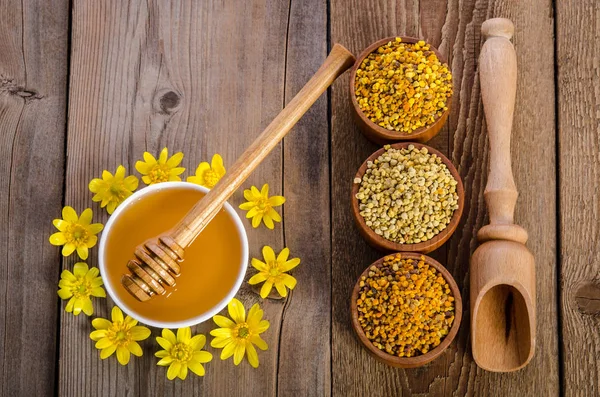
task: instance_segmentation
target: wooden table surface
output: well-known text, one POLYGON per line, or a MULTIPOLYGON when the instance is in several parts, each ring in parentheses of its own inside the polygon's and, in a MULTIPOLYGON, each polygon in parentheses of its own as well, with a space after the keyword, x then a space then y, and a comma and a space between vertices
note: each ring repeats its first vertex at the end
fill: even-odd
MULTIPOLYGON (((536 1, 482 0, 256 0, 234 1, 1 0, 0 13, 0 396, 68 395, 337 396, 485 395, 504 396, 600 395, 600 170, 600 7, 595 0, 536 1), (102 362, 89 336, 91 319, 66 313, 56 294, 61 268, 73 269, 74 255, 65 259, 47 242, 63 204, 80 211, 91 206, 98 221, 106 222, 108 214, 92 201, 87 182, 122 163, 130 171, 145 150, 156 153, 163 147, 186 153, 183 164, 190 171, 218 151, 229 166, 320 66, 333 42, 343 44, 356 54, 376 39, 393 35, 419 36, 432 43, 449 59, 455 84, 451 115, 441 133, 429 144, 444 152, 459 169, 467 193, 463 219, 452 239, 433 254, 456 278, 465 301, 464 319, 457 339, 439 359, 421 369, 395 370, 375 361, 360 347, 351 330, 348 307, 351 287, 363 268, 382 255, 367 246, 353 226, 349 201, 352 177, 363 160, 378 147, 366 140, 351 121, 347 72, 320 99, 244 185, 270 184, 272 191, 286 195, 282 222, 272 231, 247 225, 252 255, 258 257, 261 246, 289 247, 303 262, 294 272, 299 284, 287 300, 264 302, 264 311, 272 327, 264 334, 270 350, 259 353, 260 367, 253 370, 246 361, 237 367, 215 356, 202 379, 191 374, 185 382, 167 380, 165 368, 156 366, 154 336, 144 343, 144 355, 123 368, 114 357, 102 362), (529 246, 537 263, 537 351, 530 365, 517 373, 499 374, 479 370, 471 357, 469 343, 468 261, 477 244, 475 232, 488 221, 482 195, 486 179, 488 143, 477 75, 477 60, 482 42, 480 26, 485 19, 497 16, 509 17, 517 27, 514 39, 519 65, 512 152, 514 174, 520 194, 515 220, 530 232, 529 246)), ((245 283, 238 296, 248 305, 260 299, 245 283)), ((106 316, 113 302, 96 299, 96 314, 106 316)), ((244 199, 238 191, 231 200, 236 208, 244 199)), ((97 247, 87 262, 97 266, 97 247)), ((212 324, 195 327, 195 332, 208 332, 212 324)))

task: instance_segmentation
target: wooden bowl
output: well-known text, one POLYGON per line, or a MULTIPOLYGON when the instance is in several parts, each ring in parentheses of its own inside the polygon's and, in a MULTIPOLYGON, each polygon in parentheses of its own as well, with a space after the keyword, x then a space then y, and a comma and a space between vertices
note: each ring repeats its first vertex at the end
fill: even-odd
MULTIPOLYGON (((458 195, 458 207, 454 212, 449 224, 431 239, 423 242, 412 244, 403 244, 394 242, 376 234, 373 229, 366 225, 364 218, 360 215, 358 199, 355 197, 359 190, 359 184, 353 183, 351 200, 354 219, 360 233, 371 246, 377 249, 388 252, 409 252, 428 253, 438 248, 448 240, 456 229, 460 221, 464 207, 465 195, 462 181, 457 170, 449 159, 437 150, 429 146, 422 144, 410 142, 403 142, 389 145, 393 148, 400 149, 413 145, 418 148, 426 147, 430 154, 435 154, 441 159, 457 182, 456 191, 458 195)), ((356 174, 355 178, 362 178, 367 170, 367 161, 373 161, 386 151, 382 147, 365 160, 356 174)))
POLYGON ((371 266, 381 266, 385 258, 384 256, 367 267, 358 279, 353 289, 350 303, 352 326, 359 340, 365 349, 373 356, 380 361, 390 366, 402 368, 413 368, 425 365, 440 356, 452 342, 457 334, 460 324, 462 316, 462 300, 459 289, 454 279, 444 266, 432 258, 418 253, 401 253, 403 258, 419 260, 423 256, 426 263, 435 268, 443 277, 447 281, 455 301, 455 318, 449 332, 437 347, 426 353, 418 356, 408 357, 398 357, 387 353, 375 347, 367 337, 358 321, 358 315, 357 300, 359 295, 360 287, 359 283, 362 277, 367 275, 371 266))
MULTIPOLYGON (((448 98, 447 105, 448 108, 431 124, 427 126, 421 127, 410 133, 395 131, 391 131, 376 124, 365 116, 358 103, 355 93, 355 80, 357 70, 367 56, 378 48, 393 40, 397 37, 400 37, 404 43, 415 43, 421 40, 413 37, 393 36, 376 41, 368 47, 360 54, 351 71, 349 82, 349 88, 354 118, 363 133, 369 140, 382 145, 388 143, 402 141, 411 141, 425 143, 437 135, 447 119, 450 111, 451 98, 448 98)), ((439 52, 435 47, 429 44, 431 49, 442 63, 447 63, 447 60, 439 52)))

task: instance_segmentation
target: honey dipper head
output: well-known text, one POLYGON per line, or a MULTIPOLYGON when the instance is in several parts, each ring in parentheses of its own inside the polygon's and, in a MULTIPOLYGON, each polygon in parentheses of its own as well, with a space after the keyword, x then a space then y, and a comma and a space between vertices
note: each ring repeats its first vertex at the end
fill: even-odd
POLYGON ((514 26, 512 22, 508 19, 504 18, 492 18, 494 19, 489 19, 483 22, 481 29, 482 34, 487 38, 490 37, 504 37, 510 40, 514 33, 514 26))
POLYGON ((126 290, 138 300, 144 302, 156 295, 163 295, 166 291, 166 287, 171 287, 175 285, 176 279, 180 273, 180 268, 179 263, 183 260, 184 254, 183 250, 172 237, 166 235, 148 240, 144 244, 137 247, 135 251, 135 258, 130 260, 127 265, 131 273, 123 275, 121 281, 126 290))

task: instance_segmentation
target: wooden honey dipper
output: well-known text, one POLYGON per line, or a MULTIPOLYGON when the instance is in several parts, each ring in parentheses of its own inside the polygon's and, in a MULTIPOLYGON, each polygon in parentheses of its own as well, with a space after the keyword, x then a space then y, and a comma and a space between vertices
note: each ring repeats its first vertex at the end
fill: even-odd
POLYGON ((534 257, 525 246, 529 234, 524 229, 513 222, 514 210, 518 195, 511 168, 510 140, 516 92, 517 66, 515 50, 510 41, 514 30, 513 24, 508 19, 497 18, 484 21, 481 31, 486 38, 479 59, 479 70, 482 98, 487 125, 490 147, 489 175, 484 195, 491 223, 480 229, 477 236, 480 244, 471 258, 470 275, 471 343, 474 361, 483 369, 498 372, 513 371, 524 367, 534 355, 536 330, 535 269, 534 257))
POLYGON ((134 256, 126 265, 132 273, 123 275, 121 281, 126 290, 140 301, 146 301, 157 295, 166 293, 166 287, 175 286, 175 279, 180 273, 181 269, 179 264, 184 258, 184 251, 194 240, 216 215, 230 196, 237 190, 250 174, 284 137, 301 117, 333 82, 337 77, 354 64, 355 58, 348 50, 336 43, 323 64, 315 74, 233 165, 225 176, 177 223, 173 229, 149 240, 136 248, 134 256))

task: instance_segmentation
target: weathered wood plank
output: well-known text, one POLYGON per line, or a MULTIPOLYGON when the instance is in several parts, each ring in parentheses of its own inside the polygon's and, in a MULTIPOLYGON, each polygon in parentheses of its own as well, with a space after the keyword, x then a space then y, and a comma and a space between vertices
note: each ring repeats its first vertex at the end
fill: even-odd
POLYGON ((558 367, 556 301, 556 248, 555 161, 553 148, 555 139, 552 33, 552 8, 549 2, 457 1, 445 2, 425 1, 408 4, 404 2, 361 2, 359 7, 348 7, 347 2, 332 0, 332 41, 339 41, 357 53, 374 40, 391 35, 418 35, 432 42, 448 57, 454 75, 455 93, 446 131, 431 141, 431 145, 447 153, 459 169, 467 191, 467 201, 461 225, 445 248, 436 254, 454 275, 461 289, 465 305, 464 320, 457 341, 438 360, 421 369, 399 370, 388 368, 376 362, 363 352, 352 334, 347 308, 350 289, 363 268, 379 255, 368 248, 355 230, 348 227, 352 220, 348 209, 351 178, 362 161, 376 148, 365 141, 351 121, 345 80, 334 85, 332 97, 332 180, 339 181, 332 186, 332 212, 333 346, 333 390, 336 395, 390 395, 430 393, 434 395, 477 395, 494 390, 495 395, 533 394, 552 395, 558 392, 558 367), (488 373, 477 368, 470 356, 468 306, 468 261, 476 245, 475 233, 486 221, 486 212, 482 197, 487 172, 487 144, 480 101, 476 67, 481 41, 479 30, 482 22, 493 15, 512 18, 516 27, 515 42, 519 64, 517 107, 513 132, 513 164, 516 182, 521 194, 517 207, 516 221, 530 231, 529 247, 536 257, 538 294, 538 349, 535 358, 527 368, 515 374, 503 375, 488 373))
POLYGON ((600 203, 598 199, 600 166, 600 83, 600 50, 597 39, 600 34, 600 9, 596 1, 556 1, 558 110, 560 186, 560 272, 561 288, 560 292, 562 332, 563 385, 566 395, 596 396, 600 394, 600 300, 600 263, 598 215, 600 211, 600 203))
MULTIPOLYGON (((303 117, 295 128, 284 140, 284 191, 287 201, 284 210, 284 229, 285 245, 289 247, 293 255, 301 258, 301 265, 292 272, 298 280, 298 284, 286 302, 280 335, 277 393, 281 396, 327 396, 331 394, 330 325, 331 307, 329 189, 329 139, 327 105, 327 98, 324 94, 303 117)), ((285 99, 288 103, 317 70, 327 55, 327 17, 326 0, 292 0, 288 29, 285 90, 285 99)))
POLYGON ((0 4, 0 129, 0 269, 0 368, 0 396, 53 395, 55 387, 56 335, 57 307, 56 284, 59 272, 59 249, 48 244, 48 237, 53 232, 52 219, 60 215, 63 192, 64 168, 64 146, 66 111, 69 1, 46 2, 42 1, 5 1, 0 4))
MULTIPOLYGON (((234 161, 283 106, 286 34, 288 22, 288 4, 280 1, 226 2, 217 1, 195 2, 132 1, 125 10, 121 2, 74 2, 71 100, 68 133, 67 202, 80 210, 92 204, 86 183, 105 168, 112 169, 123 162, 129 171, 145 149, 155 153, 166 145, 173 151, 182 150, 186 155, 183 164, 191 174, 200 160, 209 160, 213 153, 222 153, 226 166, 234 161)), ((241 396, 252 395, 274 395, 276 390, 278 357, 277 351, 284 301, 264 303, 265 315, 273 326, 264 335, 270 347, 268 352, 259 352, 260 367, 254 371, 246 361, 236 368, 230 361, 219 361, 220 350, 210 349, 216 358, 206 366, 206 375, 203 380, 191 374, 185 382, 167 382, 165 368, 158 368, 153 353, 159 346, 152 340, 160 331, 154 329, 152 339, 143 344, 144 356, 123 367, 113 358, 101 362, 88 335, 91 327, 87 319, 65 316, 61 325, 61 360, 59 392, 66 395, 105 395, 109 394, 241 396)), ((282 150, 278 147, 253 174, 245 186, 270 183, 272 195, 282 191, 282 150)), ((267 244, 279 249, 283 245, 283 228, 279 224, 273 232, 263 227, 254 231, 247 222, 252 256, 259 257, 261 247, 267 244)), ((247 307, 260 299, 245 285, 240 295, 247 307)), ((105 316, 112 305, 111 301, 98 304, 98 314, 105 316)), ((97 220, 106 221, 107 215, 94 204, 97 220)), ((236 207, 243 199, 241 191, 230 202, 236 207)), ((215 325, 205 324, 195 329, 206 333, 215 325)), ((93 250, 89 263, 96 264, 98 250, 93 250)))

